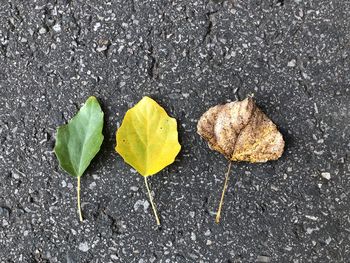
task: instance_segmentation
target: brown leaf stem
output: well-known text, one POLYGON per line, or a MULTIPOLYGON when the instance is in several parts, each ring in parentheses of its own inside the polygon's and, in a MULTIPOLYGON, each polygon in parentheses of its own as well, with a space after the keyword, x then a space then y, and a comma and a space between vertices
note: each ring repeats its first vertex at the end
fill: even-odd
POLYGON ((221 215, 222 205, 223 207, 224 196, 228 186, 229 176, 231 168, 232 161, 229 161, 228 169, 226 173, 224 185, 222 192, 220 201, 218 210, 216 216, 215 222, 218 223, 219 223, 221 215))

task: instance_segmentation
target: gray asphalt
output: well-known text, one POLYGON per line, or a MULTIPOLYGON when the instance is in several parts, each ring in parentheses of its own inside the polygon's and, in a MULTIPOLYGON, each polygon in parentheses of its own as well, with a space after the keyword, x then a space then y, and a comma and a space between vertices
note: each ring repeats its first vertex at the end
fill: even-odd
POLYGON ((254 262, 338 262, 350 262, 350 90, 350 2, 337 0, 219 1, 198 0, 188 1, 151 1, 43 0, 31 1, 1 0, 0 5, 0 209, 0 262, 63 262, 68 263, 107 262, 176 262, 223 263, 254 262), (214 220, 227 165, 224 157, 208 148, 206 143, 196 134, 196 124, 201 114, 214 105, 244 98, 253 93, 257 103, 278 126, 286 139, 286 151, 280 160, 263 164, 234 163, 220 225, 215 224, 214 220), (115 153, 115 132, 127 110, 145 95, 156 99, 179 124, 179 134, 182 150, 174 163, 149 180, 162 221, 161 227, 157 228, 148 200, 142 178, 115 153), (102 149, 82 178, 82 202, 85 221, 79 224, 76 208, 75 180, 60 169, 53 152, 56 127, 67 122, 91 94, 98 98, 105 113, 105 139, 102 149))

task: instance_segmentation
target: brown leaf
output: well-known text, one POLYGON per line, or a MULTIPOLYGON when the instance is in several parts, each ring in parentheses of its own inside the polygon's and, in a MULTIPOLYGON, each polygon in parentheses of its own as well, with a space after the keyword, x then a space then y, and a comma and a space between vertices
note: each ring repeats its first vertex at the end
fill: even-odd
POLYGON ((246 98, 245 100, 228 103, 224 105, 218 105, 211 108, 203 114, 198 123, 197 128, 198 134, 208 141, 209 147, 223 154, 228 159, 233 161, 262 162, 279 159, 283 152, 285 143, 281 134, 274 123, 259 109, 252 98, 246 98))

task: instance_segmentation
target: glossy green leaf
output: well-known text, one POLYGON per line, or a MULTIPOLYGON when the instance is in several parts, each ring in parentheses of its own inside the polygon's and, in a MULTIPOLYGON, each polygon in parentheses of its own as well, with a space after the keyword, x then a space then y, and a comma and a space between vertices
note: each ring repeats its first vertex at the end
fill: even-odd
POLYGON ((65 125, 59 127, 57 131, 56 140, 56 144, 54 150, 57 157, 62 168, 71 175, 76 177, 80 177, 88 167, 91 161, 98 152, 103 141, 104 137, 102 133, 103 125, 103 117, 104 115, 96 98, 91 96, 75 116, 65 125))

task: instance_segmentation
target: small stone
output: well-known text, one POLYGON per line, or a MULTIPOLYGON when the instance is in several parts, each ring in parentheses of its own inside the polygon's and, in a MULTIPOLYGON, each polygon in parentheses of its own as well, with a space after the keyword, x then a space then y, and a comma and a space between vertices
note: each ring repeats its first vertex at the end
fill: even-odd
POLYGON ((88 243, 86 242, 82 242, 83 243, 80 243, 78 248, 80 248, 78 249, 84 252, 86 252, 90 249, 88 243))
POLYGON ((96 31, 100 28, 101 24, 102 23, 97 22, 94 26, 93 30, 96 31))
POLYGON ((66 181, 63 180, 61 183, 62 187, 66 187, 67 185, 66 181))
POLYGON ((271 262, 271 258, 267 256, 258 256, 256 262, 262 263, 266 263, 271 262))
POLYGON ((315 228, 307 228, 306 231, 307 234, 311 234, 315 231, 318 231, 320 229, 317 227, 315 228))
POLYGON ((96 49, 97 52, 101 52, 107 50, 107 46, 105 45, 98 47, 96 49))
POLYGON ((296 61, 297 60, 293 59, 289 61, 287 65, 289 67, 295 67, 296 65, 296 61))
POLYGON ((196 241, 196 236, 194 232, 192 232, 191 235, 191 239, 192 241, 196 241))
POLYGON ((121 52, 124 48, 124 46, 122 45, 118 48, 117 52, 118 50, 118 53, 122 53, 121 52))
POLYGON ((19 174, 12 172, 12 177, 17 180, 18 179, 20 178, 19 174))
POLYGON ((190 258, 195 260, 198 259, 198 256, 192 253, 188 253, 188 254, 190 258))
POLYGON ((305 215, 305 217, 311 220, 316 221, 318 220, 318 217, 315 216, 305 215))
POLYGON ((6 207, 0 207, 0 217, 2 217, 9 218, 10 214, 10 209, 6 207))
POLYGON ((273 185, 271 185, 271 190, 275 191, 279 191, 279 188, 273 185))
POLYGON ((60 32, 61 30, 61 25, 60 24, 56 24, 53 26, 53 30, 57 32, 60 32))
POLYGON ((32 29, 28 29, 29 34, 32 36, 33 36, 34 32, 32 29))
POLYGON ((142 207, 143 205, 143 209, 146 214, 148 208, 149 208, 150 205, 148 201, 146 200, 138 200, 134 205, 134 210, 137 211, 141 205, 142 207))
POLYGON ((288 246, 287 245, 284 249, 287 251, 291 251, 292 249, 292 247, 288 246))
POLYGON ((89 185, 89 189, 92 190, 96 187, 96 183, 94 182, 93 182, 89 185))
POLYGON ((130 189, 132 191, 137 192, 139 188, 136 186, 131 186, 130 189))
POLYGON ((43 27, 39 29, 39 34, 44 34, 48 31, 43 27))
POLYGON ((322 172, 321 175, 324 179, 329 180, 331 179, 331 176, 329 172, 322 172))

